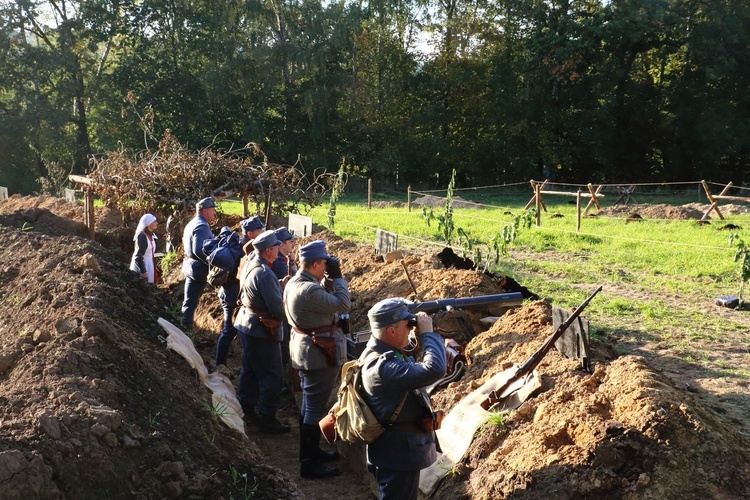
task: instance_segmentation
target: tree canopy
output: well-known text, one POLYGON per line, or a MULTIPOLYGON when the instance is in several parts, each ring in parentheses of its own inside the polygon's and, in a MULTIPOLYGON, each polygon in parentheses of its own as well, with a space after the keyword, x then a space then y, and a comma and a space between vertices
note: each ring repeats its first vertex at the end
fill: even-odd
POLYGON ((273 162, 334 170, 345 163, 350 174, 369 175, 383 182, 445 187, 455 168, 457 187, 541 178, 546 170, 561 180, 624 182, 631 181, 731 180, 740 185, 748 172, 750 139, 750 2, 739 0, 391 0, 321 2, 317 0, 194 0, 188 3, 159 0, 0 0, 0 184, 22 192, 61 188, 68 173, 90 173, 96 155, 115 152, 130 154, 156 147, 166 130, 196 152, 222 143, 227 150, 256 142, 273 162))

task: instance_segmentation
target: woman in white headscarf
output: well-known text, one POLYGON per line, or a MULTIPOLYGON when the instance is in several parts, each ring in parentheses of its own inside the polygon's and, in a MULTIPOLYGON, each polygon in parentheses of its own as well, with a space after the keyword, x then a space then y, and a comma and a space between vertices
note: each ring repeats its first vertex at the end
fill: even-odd
POLYGON ((155 260, 156 236, 154 232, 158 225, 157 218, 151 214, 144 214, 140 220, 134 236, 135 248, 130 265, 130 269, 139 273, 150 283, 157 283, 159 279, 159 272, 157 268, 155 260))

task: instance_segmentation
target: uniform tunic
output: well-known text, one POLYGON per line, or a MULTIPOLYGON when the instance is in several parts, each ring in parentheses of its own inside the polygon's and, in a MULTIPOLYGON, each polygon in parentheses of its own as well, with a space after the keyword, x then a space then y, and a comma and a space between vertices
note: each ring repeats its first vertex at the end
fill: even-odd
POLYGON ((186 278, 182 311, 182 323, 185 328, 192 328, 194 314, 201 296, 205 288, 209 269, 206 261, 207 257, 203 252, 203 242, 213 237, 209 224, 202 216, 196 215, 186 226, 183 233, 183 243, 184 257, 182 269, 186 278))
MULTIPOLYGON (((371 337, 360 359, 364 361, 362 371, 363 397, 378 420, 383 424, 389 420, 406 392, 407 398, 396 422, 417 422, 423 418, 432 416, 428 405, 429 397, 423 389, 444 377, 446 370, 445 348, 441 337, 435 333, 429 332, 419 336, 423 349, 423 360, 417 364, 411 357, 406 357, 375 337, 371 337), (379 356, 369 355, 372 351, 379 356)), ((412 429, 389 428, 376 440, 367 446, 367 461, 375 466, 399 471, 420 470, 429 466, 437 459, 434 432, 412 429)))
MULTIPOLYGON (((299 370, 302 390, 302 404, 301 409, 302 423, 308 425, 316 425, 328 410, 327 403, 336 382, 336 378, 342 364, 347 361, 345 336, 339 327, 335 327, 331 333, 335 337, 336 345, 335 364, 330 365, 321 349, 314 344, 311 336, 292 330, 290 345, 290 355, 292 367, 299 370)), ((351 303, 347 282, 342 277, 331 280, 332 292, 328 292, 314 276, 302 268, 287 284, 284 291, 284 299, 286 315, 291 325, 304 329, 318 329, 335 323, 339 315, 350 311, 351 303)))
MULTIPOLYGON (((311 329, 331 325, 338 320, 338 315, 349 312, 351 305, 348 283, 342 278, 333 279, 333 292, 329 293, 313 275, 301 269, 285 286, 284 296, 286 315, 291 325, 306 329, 311 329)), ((314 345, 310 335, 301 334, 293 330, 290 345, 292 367, 301 370, 315 370, 329 367, 326 357, 320 349, 314 345)), ((339 366, 346 362, 346 341, 342 330, 338 326, 333 329, 333 334, 336 340, 336 361, 339 366)))
POLYGON ((272 318, 280 321, 284 319, 281 288, 278 279, 269 266, 267 261, 257 255, 244 267, 241 279, 241 307, 234 324, 241 337, 243 349, 242 366, 237 394, 241 405, 246 414, 257 407, 257 412, 261 415, 275 415, 279 407, 283 379, 280 342, 283 338, 283 332, 280 324, 275 330, 273 339, 269 338, 268 330, 260 321, 260 314, 265 318, 272 318))

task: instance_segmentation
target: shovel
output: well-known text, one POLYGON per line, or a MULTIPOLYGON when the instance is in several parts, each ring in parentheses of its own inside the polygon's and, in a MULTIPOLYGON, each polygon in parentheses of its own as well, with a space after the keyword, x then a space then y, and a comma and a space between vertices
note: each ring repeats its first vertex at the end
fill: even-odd
POLYGON ((534 370, 554 344, 571 324, 575 321, 592 299, 603 289, 600 285, 568 318, 544 343, 540 348, 536 351, 520 366, 516 366, 505 371, 511 375, 501 387, 491 392, 488 397, 481 404, 482 409, 493 411, 500 411, 517 406, 533 392, 528 390, 533 379, 532 374, 534 370))

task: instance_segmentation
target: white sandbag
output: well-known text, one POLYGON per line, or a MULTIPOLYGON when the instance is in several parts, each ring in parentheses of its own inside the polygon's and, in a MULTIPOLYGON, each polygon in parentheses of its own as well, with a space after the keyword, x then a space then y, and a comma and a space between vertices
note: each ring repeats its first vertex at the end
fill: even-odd
MULTIPOLYGON (((434 464, 421 471, 419 487, 422 493, 428 496, 435 492, 440 481, 463 457, 471 444, 477 430, 491 414, 482 408, 481 404, 489 395, 493 391, 499 388, 512 377, 518 367, 515 366, 493 376, 481 386, 461 400, 446 416, 443 421, 440 429, 436 432, 442 453, 434 464)), ((530 393, 541 385, 541 380, 537 373, 533 372, 528 384, 524 388, 525 398, 513 398, 513 404, 504 406, 506 410, 516 409, 530 393)))
POLYGON ((158 318, 158 323, 168 334, 166 346, 181 355, 198 374, 199 381, 212 392, 212 403, 217 415, 228 426, 245 435, 242 417, 243 413, 240 404, 235 395, 235 389, 227 377, 217 372, 209 374, 207 369, 190 338, 180 329, 168 321, 162 318, 158 318))

